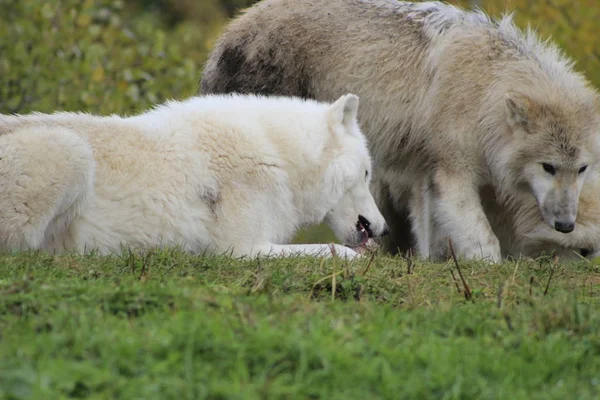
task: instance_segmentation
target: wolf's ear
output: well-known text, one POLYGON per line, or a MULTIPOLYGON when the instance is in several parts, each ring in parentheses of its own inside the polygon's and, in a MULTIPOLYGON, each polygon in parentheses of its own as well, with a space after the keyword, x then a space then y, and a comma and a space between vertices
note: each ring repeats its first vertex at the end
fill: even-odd
POLYGON ((527 96, 521 93, 515 92, 510 92, 506 94, 505 101, 506 113, 508 124, 513 128, 520 127, 523 129, 527 130, 528 121, 528 117, 534 105, 533 101, 527 96))
POLYGON ((356 119, 358 110, 359 100, 358 96, 351 94, 344 94, 330 106, 329 115, 330 121, 335 124, 342 124, 346 129, 350 128, 356 119))

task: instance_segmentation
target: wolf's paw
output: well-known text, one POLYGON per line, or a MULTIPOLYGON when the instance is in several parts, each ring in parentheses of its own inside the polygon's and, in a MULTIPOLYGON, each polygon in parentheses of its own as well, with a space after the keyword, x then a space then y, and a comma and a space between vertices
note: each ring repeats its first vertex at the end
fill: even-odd
POLYGON ((329 247, 332 255, 336 255, 341 258, 351 259, 350 260, 358 258, 361 256, 358 252, 348 247, 342 245, 336 244, 329 244, 329 247))
POLYGON ((491 243, 487 244, 479 243, 477 245, 471 246, 465 253, 465 258, 470 259, 481 259, 490 263, 495 264, 501 262, 502 257, 499 243, 491 243))

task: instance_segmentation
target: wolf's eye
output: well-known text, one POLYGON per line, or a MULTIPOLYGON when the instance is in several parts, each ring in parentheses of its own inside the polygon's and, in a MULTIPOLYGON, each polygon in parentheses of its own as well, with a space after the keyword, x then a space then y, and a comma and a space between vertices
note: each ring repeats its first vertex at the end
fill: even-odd
POLYGON ((365 180, 368 176, 368 170, 365 170, 365 180))
POLYGON ((587 165, 584 166, 583 166, 579 169, 578 173, 580 174, 584 172, 587 168, 587 165))
POLYGON ((548 173, 552 175, 555 175, 556 172, 555 167, 550 164, 544 163, 542 163, 543 169, 548 173))

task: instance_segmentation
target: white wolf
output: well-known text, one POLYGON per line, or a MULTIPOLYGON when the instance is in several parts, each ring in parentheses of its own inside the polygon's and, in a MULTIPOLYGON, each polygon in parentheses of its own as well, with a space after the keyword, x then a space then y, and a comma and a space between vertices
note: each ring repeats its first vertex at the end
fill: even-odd
POLYGON ((465 11, 441 2, 407 2, 391 0, 263 0, 246 10, 228 25, 206 63, 200 87, 202 93, 254 93, 298 96, 328 101, 349 90, 362 98, 359 119, 373 155, 375 178, 371 189, 392 231, 387 250, 406 250, 411 224, 407 223, 408 207, 418 248, 426 257, 431 249, 431 223, 440 227, 440 233, 451 238, 459 256, 487 258, 495 262, 501 258, 501 247, 481 203, 491 194, 505 212, 534 207, 547 225, 562 235, 574 231, 580 191, 587 179, 588 169, 598 164, 600 149, 598 94, 583 75, 574 70, 573 63, 549 42, 541 42, 534 33, 517 30, 509 15, 495 22, 482 12, 465 11))
POLYGON ((384 236, 388 228, 369 191, 371 161, 366 142, 357 122, 358 97, 348 93, 332 104, 293 98, 253 96, 207 96, 168 102, 135 116, 96 116, 79 113, 32 114, 21 116, 0 116, 0 250, 40 249, 54 252, 96 250, 103 254, 121 251, 121 247, 142 248, 161 246, 177 246, 194 253, 207 251, 228 252, 240 256, 307 254, 329 256, 332 249, 326 244, 286 245, 299 227, 326 221, 345 246, 335 245, 337 255, 353 258, 359 254, 349 247, 359 246, 370 237, 384 236))

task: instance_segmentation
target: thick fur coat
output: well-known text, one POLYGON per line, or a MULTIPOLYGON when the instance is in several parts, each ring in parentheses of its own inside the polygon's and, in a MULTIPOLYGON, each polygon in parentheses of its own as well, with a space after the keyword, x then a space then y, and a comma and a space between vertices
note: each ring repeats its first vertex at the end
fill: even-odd
MULTIPOLYGON (((342 95, 334 104, 283 97, 213 95, 168 102, 135 116, 100 116, 66 112, 9 116, 0 116, 0 248, 4 250, 39 249, 52 252, 98 250, 102 254, 120 252, 123 247, 144 249, 163 246, 179 246, 190 252, 229 252, 238 256, 307 254, 326 255, 332 252, 326 244, 286 245, 299 227, 327 221, 341 241, 352 247, 362 245, 367 238, 383 235, 388 228, 370 193, 371 161, 365 139, 357 123, 358 98, 353 95, 342 95)), ((348 247, 335 245, 337 255, 354 257, 358 254, 348 247)))

